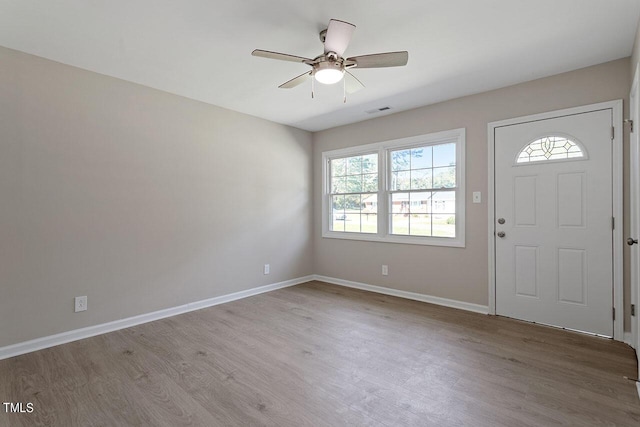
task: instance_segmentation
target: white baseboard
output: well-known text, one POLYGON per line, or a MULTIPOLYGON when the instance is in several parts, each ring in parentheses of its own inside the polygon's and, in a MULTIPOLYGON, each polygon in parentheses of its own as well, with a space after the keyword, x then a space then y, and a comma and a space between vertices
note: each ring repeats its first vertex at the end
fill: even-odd
POLYGON ((631 332, 625 331, 623 334, 623 342, 632 347, 633 348, 635 348, 633 344, 633 341, 631 332))
POLYGON ((39 350, 98 335, 157 320, 229 302, 282 288, 288 287, 314 280, 314 276, 303 277, 263 286, 182 305, 110 322, 78 329, 2 347, 0 347, 0 360, 39 350))
POLYGON ((342 286, 369 291, 392 296, 424 302, 484 314, 488 314, 488 306, 471 303, 455 300, 400 290, 361 283, 319 275, 314 275, 314 280, 320 281, 342 286))

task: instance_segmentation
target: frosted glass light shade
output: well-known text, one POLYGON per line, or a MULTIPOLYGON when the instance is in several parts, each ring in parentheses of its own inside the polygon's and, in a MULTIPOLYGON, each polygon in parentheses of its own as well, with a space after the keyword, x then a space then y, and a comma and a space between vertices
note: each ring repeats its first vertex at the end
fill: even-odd
POLYGON ((343 78, 344 72, 343 70, 336 68, 321 68, 315 72, 315 78, 319 83, 326 84, 334 84, 338 82, 343 78))

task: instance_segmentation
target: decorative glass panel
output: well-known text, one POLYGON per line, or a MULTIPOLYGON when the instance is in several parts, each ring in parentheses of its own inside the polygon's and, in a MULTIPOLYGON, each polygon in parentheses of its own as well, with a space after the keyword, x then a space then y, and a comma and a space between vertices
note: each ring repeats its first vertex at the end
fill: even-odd
POLYGON ((555 136, 551 135, 536 140, 527 145, 519 154, 517 159, 517 163, 524 163, 575 158, 580 158, 584 157, 583 151, 578 144, 563 136, 555 136))

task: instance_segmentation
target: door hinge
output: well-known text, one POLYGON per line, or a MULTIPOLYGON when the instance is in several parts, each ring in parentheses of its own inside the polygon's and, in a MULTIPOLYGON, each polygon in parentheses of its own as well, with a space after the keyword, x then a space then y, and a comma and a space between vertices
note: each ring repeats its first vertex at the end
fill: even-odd
POLYGON ((612 315, 614 322, 616 318, 616 312, 615 307, 612 307, 612 315))
POLYGON ((635 316, 635 304, 631 304, 631 308, 630 313, 631 311, 631 316, 635 316))
POLYGON ((615 129, 612 125, 611 130, 611 139, 613 140, 615 137, 615 129))
POLYGON ((615 230, 615 217, 612 217, 612 230, 615 230))
POLYGON ((633 120, 629 119, 627 119, 623 121, 625 122, 623 123, 628 123, 630 126, 630 132, 634 133, 634 124, 633 120))

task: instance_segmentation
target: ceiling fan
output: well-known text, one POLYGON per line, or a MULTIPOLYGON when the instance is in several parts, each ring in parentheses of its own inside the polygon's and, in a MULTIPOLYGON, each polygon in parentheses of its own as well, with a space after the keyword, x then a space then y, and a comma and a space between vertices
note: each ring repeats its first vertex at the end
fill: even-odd
POLYGON ((312 78, 312 98, 313 96, 313 81, 325 84, 334 84, 343 81, 346 103, 346 93, 353 93, 365 87, 349 70, 355 68, 374 68, 404 66, 408 61, 408 51, 389 52, 344 58, 343 55, 351 39, 355 25, 331 18, 327 29, 320 32, 320 39, 324 46, 324 52, 320 55, 313 59, 287 54, 257 49, 252 52, 253 56, 286 61, 304 63, 311 66, 311 70, 300 75, 282 84, 279 88, 289 89, 297 86, 312 78))

